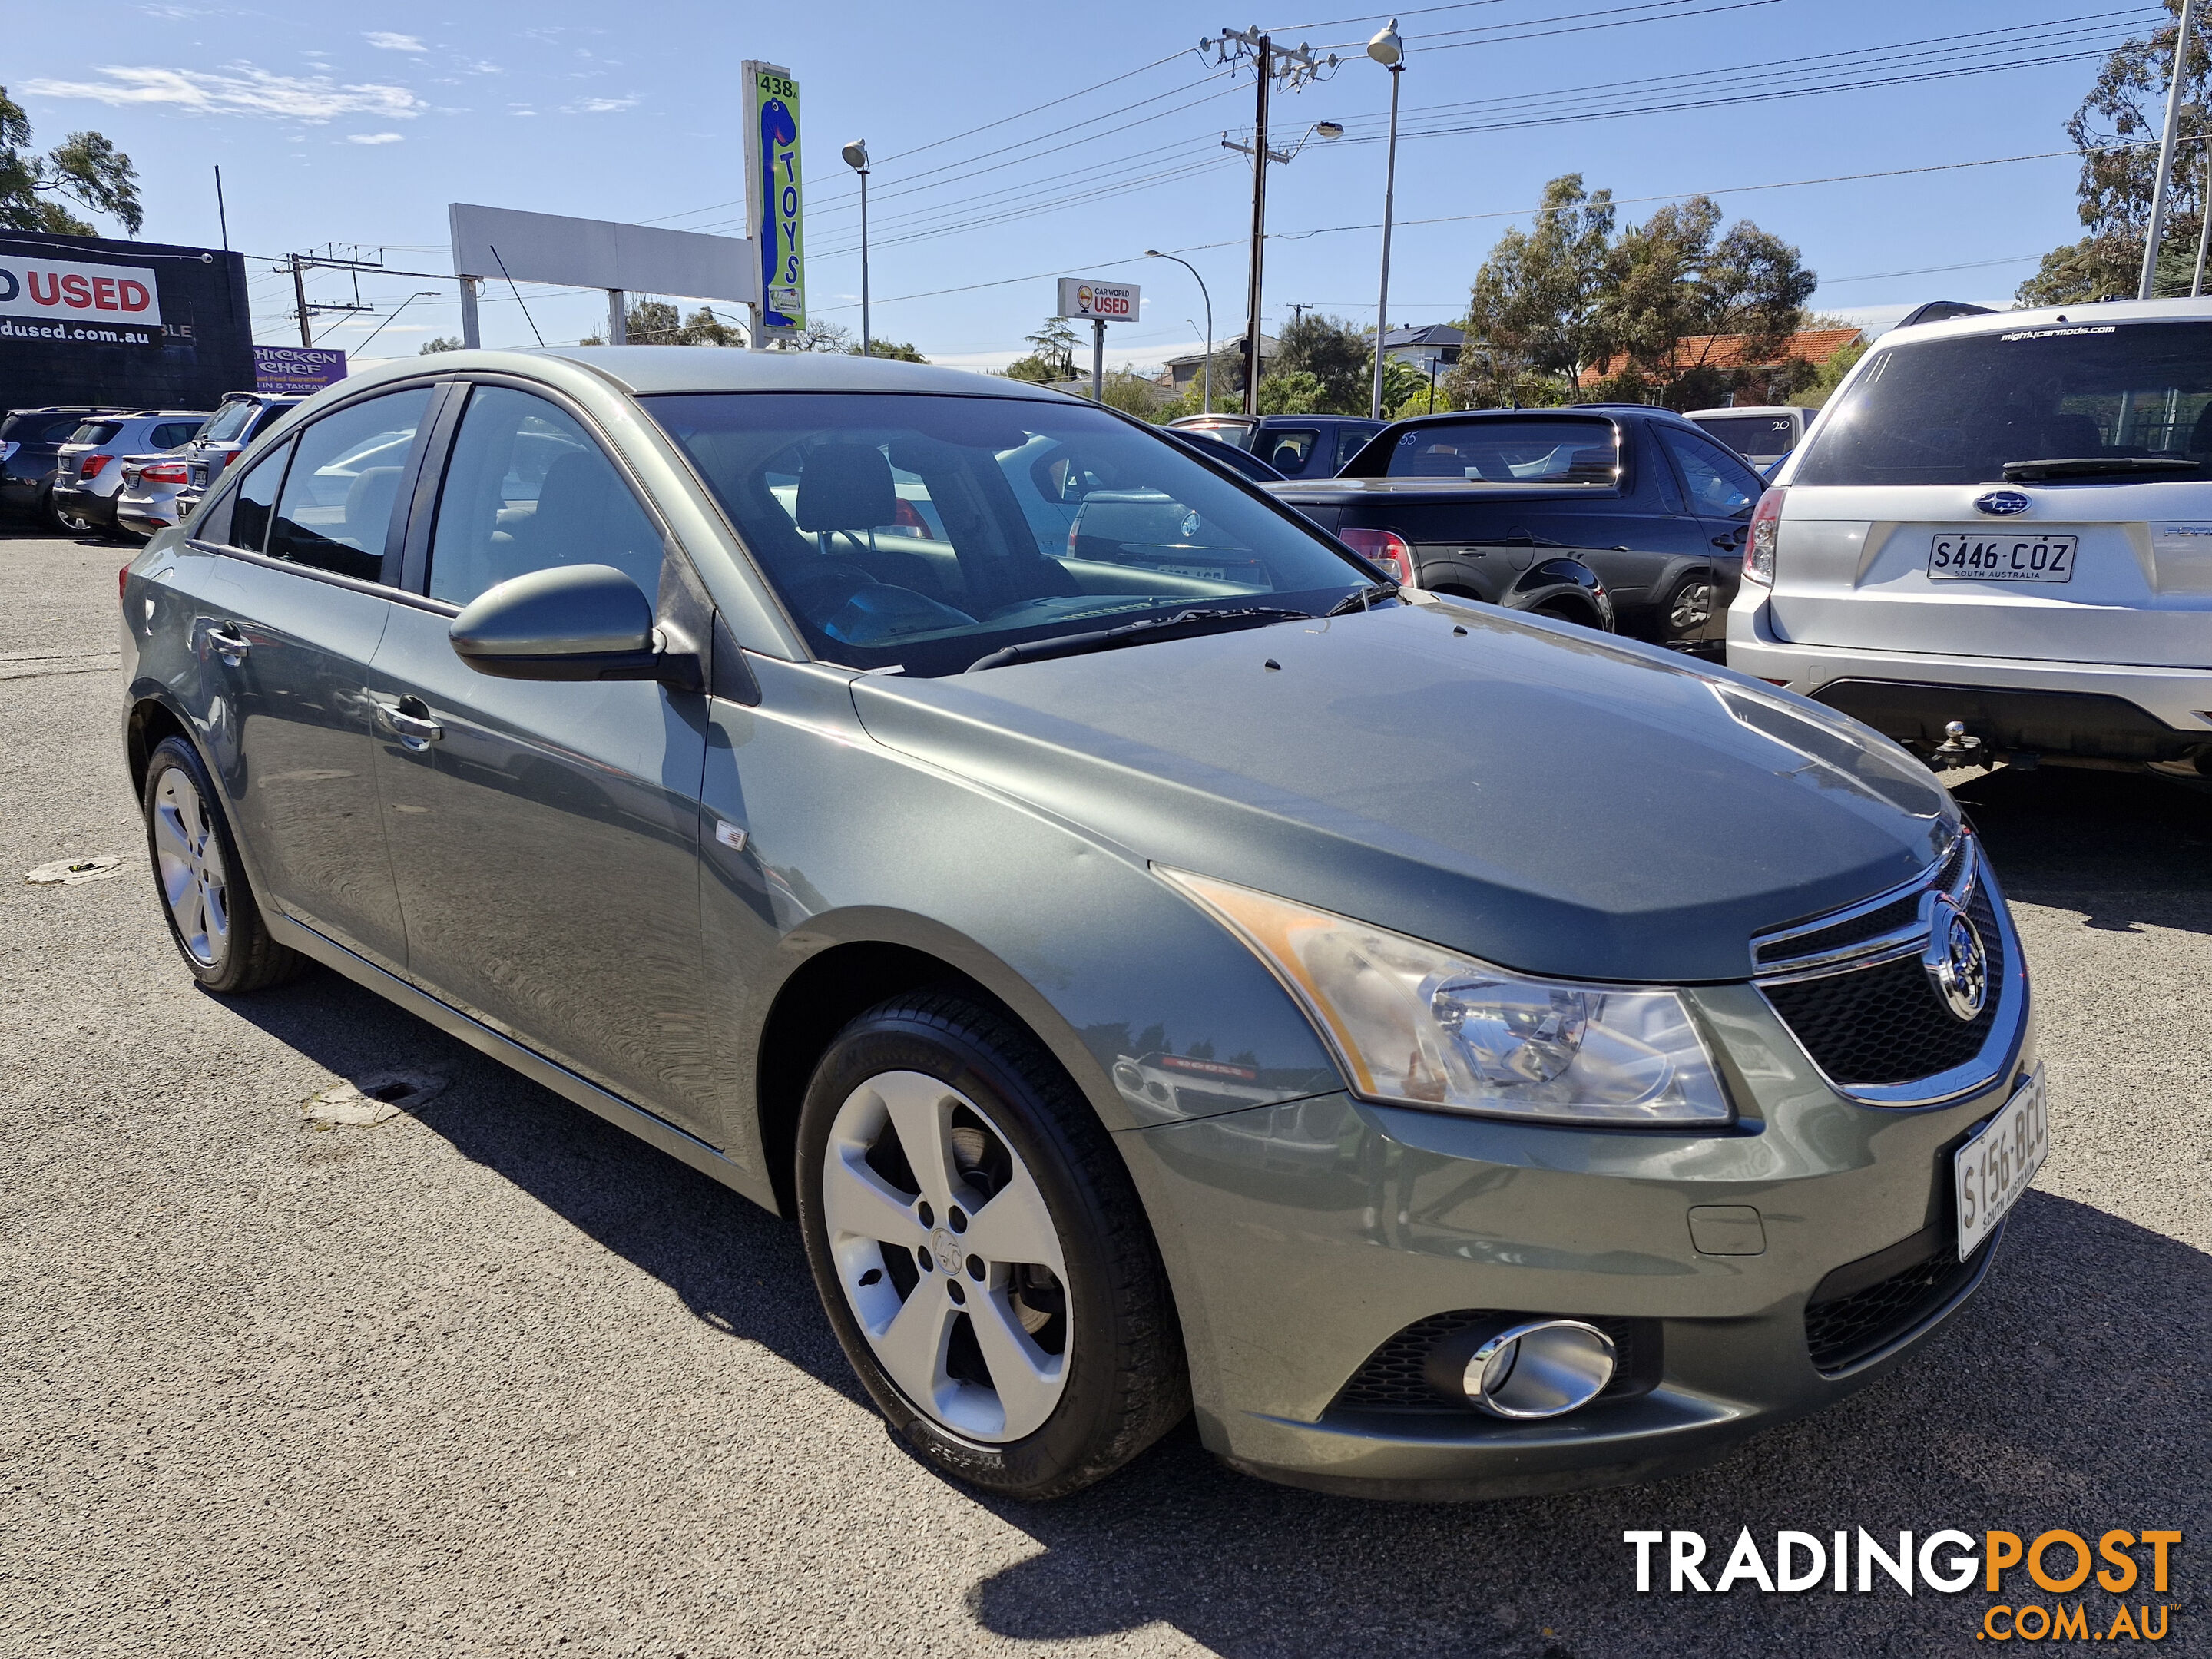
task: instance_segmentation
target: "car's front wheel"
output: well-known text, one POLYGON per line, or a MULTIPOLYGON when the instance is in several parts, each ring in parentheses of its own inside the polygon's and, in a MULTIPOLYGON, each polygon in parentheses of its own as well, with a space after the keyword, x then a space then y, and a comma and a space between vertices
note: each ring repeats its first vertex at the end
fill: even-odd
POLYGON ((1179 1329, 1157 1249, 1124 1165, 1088 1103, 1035 1039, 1000 1015, 955 994, 930 993, 887 1002, 848 1024, 817 1066, 801 1114, 796 1170, 800 1225, 818 1291, 842 1346, 876 1404, 922 1456, 950 1474, 1007 1497, 1045 1499, 1073 1491, 1119 1468, 1175 1424, 1188 1407, 1179 1329))
POLYGON ((210 992, 234 993, 255 990, 291 978, 307 960, 270 937, 244 874, 234 837, 217 803, 216 791, 198 751, 182 738, 170 737, 158 744, 149 760, 143 799, 150 860, 173 940, 195 977, 210 992))

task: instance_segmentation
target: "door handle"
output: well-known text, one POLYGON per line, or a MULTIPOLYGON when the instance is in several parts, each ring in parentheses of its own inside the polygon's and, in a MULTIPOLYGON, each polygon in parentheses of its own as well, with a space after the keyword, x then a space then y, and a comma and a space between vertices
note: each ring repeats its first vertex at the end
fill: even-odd
POLYGON ((410 750, 419 751, 444 737, 443 725, 429 716, 428 706, 412 696, 401 699, 397 705, 377 702, 377 722, 397 738, 410 750))
POLYGON ((1739 531, 1726 537, 1717 537, 1712 538, 1712 544, 1720 550, 1734 551, 1741 545, 1742 532, 1739 531))
POLYGON ((234 624, 226 623, 210 625, 205 637, 228 665, 235 666, 252 648, 252 641, 236 630, 234 624))

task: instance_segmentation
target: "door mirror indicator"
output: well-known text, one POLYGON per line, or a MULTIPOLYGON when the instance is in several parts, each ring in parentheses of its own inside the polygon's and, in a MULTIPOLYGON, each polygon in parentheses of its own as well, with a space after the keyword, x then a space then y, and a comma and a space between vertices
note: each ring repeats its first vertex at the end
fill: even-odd
POLYGON ((471 602, 452 623, 448 635, 456 653, 471 668, 492 677, 543 681, 662 679, 695 686, 702 676, 696 653, 672 648, 664 630, 655 629, 653 605, 631 577, 610 565, 552 566, 495 585, 471 602))

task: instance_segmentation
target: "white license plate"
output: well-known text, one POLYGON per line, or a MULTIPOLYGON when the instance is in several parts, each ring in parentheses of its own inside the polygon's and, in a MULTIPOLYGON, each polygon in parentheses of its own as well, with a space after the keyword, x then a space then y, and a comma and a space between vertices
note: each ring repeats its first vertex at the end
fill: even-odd
POLYGON ((1966 580, 2055 583, 2069 582, 2074 572, 2078 538, 2073 535, 1954 533, 1936 535, 1932 541, 1926 572, 1931 580, 1966 580))
POLYGON ((1957 1247, 1962 1262, 1989 1237, 2019 1199, 2045 1161, 2049 1145, 2044 1070, 2040 1065, 1983 1131, 1954 1153, 1954 1184, 1958 1210, 1957 1247))

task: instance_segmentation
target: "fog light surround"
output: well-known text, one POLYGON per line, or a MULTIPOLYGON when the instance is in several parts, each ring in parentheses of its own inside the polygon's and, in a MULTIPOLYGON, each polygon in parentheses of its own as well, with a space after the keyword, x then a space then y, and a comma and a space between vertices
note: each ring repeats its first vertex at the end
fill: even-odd
POLYGON ((1614 1342, 1603 1330, 1579 1320, 1556 1318, 1528 1321, 1487 1331, 1479 1328, 1438 1345, 1425 1368, 1431 1385, 1491 1414, 1511 1420, 1538 1420, 1567 1414, 1593 1401, 1612 1381, 1619 1360, 1614 1342))

